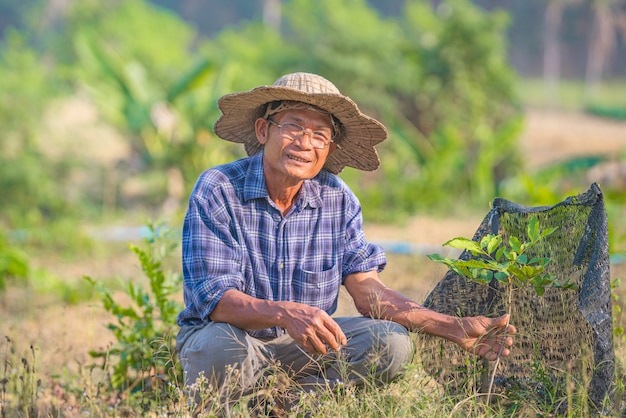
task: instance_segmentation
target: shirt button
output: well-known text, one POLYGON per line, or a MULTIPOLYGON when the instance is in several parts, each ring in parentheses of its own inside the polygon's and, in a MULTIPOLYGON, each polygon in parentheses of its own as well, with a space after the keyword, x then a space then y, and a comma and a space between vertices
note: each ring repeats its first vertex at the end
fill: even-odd
POLYGON ((280 262, 282 263, 279 263, 279 268, 282 269, 284 268, 284 263, 280 262))

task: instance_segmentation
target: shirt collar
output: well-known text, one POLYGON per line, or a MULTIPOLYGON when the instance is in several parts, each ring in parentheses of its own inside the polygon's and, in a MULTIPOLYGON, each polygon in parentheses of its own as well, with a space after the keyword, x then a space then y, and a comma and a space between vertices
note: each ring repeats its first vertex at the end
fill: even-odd
MULTIPOLYGON (((265 181, 263 170, 263 149, 258 153, 248 158, 250 162, 246 174, 244 188, 244 199, 247 200, 269 197, 265 181)), ((319 181, 320 177, 324 175, 324 169, 323 171, 314 178, 309 180, 305 180, 299 195, 295 203, 300 207, 306 207, 307 205, 313 208, 322 207, 321 188, 319 181)))
POLYGON ((249 158, 249 163, 246 174, 244 186, 244 200, 249 200, 258 198, 269 197, 263 172, 263 162, 262 164, 263 149, 260 152, 250 157, 249 158))

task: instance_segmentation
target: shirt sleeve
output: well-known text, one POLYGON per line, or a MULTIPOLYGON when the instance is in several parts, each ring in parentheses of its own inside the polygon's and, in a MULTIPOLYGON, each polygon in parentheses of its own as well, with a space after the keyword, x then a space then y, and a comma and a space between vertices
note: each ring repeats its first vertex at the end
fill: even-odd
POLYGON ((217 185, 217 190, 201 193, 202 187, 196 186, 189 202, 189 207, 184 220, 182 242, 182 255, 185 303, 186 307, 179 317, 179 323, 183 322, 210 321, 209 316, 225 292, 230 289, 244 290, 244 283, 241 267, 242 254, 239 246, 230 228, 230 217, 227 202, 217 185))
POLYGON ((357 197, 348 189, 347 193, 346 220, 345 250, 343 259, 342 276, 342 281, 350 274, 372 271, 376 270, 380 272, 386 267, 386 257, 383 248, 378 244, 367 242, 363 228, 362 209, 357 197))

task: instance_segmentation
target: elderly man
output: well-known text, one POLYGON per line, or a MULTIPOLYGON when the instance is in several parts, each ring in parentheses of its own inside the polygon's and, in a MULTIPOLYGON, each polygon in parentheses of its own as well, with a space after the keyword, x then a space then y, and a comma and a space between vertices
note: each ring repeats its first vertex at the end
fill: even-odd
POLYGON ((361 113, 356 104, 322 76, 298 72, 279 78, 273 85, 224 96, 218 101, 222 114, 215 126, 215 133, 223 139, 244 144, 249 157, 204 171, 191 193, 183 230, 184 310, 179 315, 178 351, 187 384, 193 384, 202 372, 223 401, 231 402, 260 388, 269 370, 278 368, 288 376, 294 389, 326 388, 338 382, 360 384, 368 378, 382 384, 398 376, 412 356, 411 330, 439 336, 488 359, 508 354, 515 328, 507 323, 507 318, 451 317, 427 309, 386 286, 378 277, 387 262, 380 246, 365 240, 360 202, 337 174, 346 166, 373 171, 380 163, 374 146, 384 140, 388 134, 382 123, 361 113), (362 317, 333 317, 342 284, 362 317))

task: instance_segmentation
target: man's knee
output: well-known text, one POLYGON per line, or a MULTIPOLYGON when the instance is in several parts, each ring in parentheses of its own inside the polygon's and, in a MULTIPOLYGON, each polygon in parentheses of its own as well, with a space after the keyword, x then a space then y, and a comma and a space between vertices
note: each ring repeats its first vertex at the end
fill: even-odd
POLYGON ((413 344, 408 330, 399 324, 387 321, 377 321, 379 323, 375 332, 375 336, 370 353, 379 370, 379 378, 384 381, 390 381, 397 377, 411 360, 413 353, 413 344))
POLYGON ((360 317, 361 318, 352 318, 340 319, 341 324, 344 324, 349 335, 348 345, 345 347, 346 359, 355 369, 358 374, 364 377, 369 376, 380 382, 388 382, 399 376, 411 359, 413 354, 413 344, 408 330, 401 325, 390 321, 373 319, 360 317))
POLYGON ((221 386, 227 377, 228 371, 239 370, 247 360, 250 348, 247 340, 245 331, 224 323, 210 323, 205 326, 195 330, 185 338, 184 342, 178 347, 178 356, 185 375, 185 380, 188 385, 194 384, 202 373, 212 385, 221 386))

